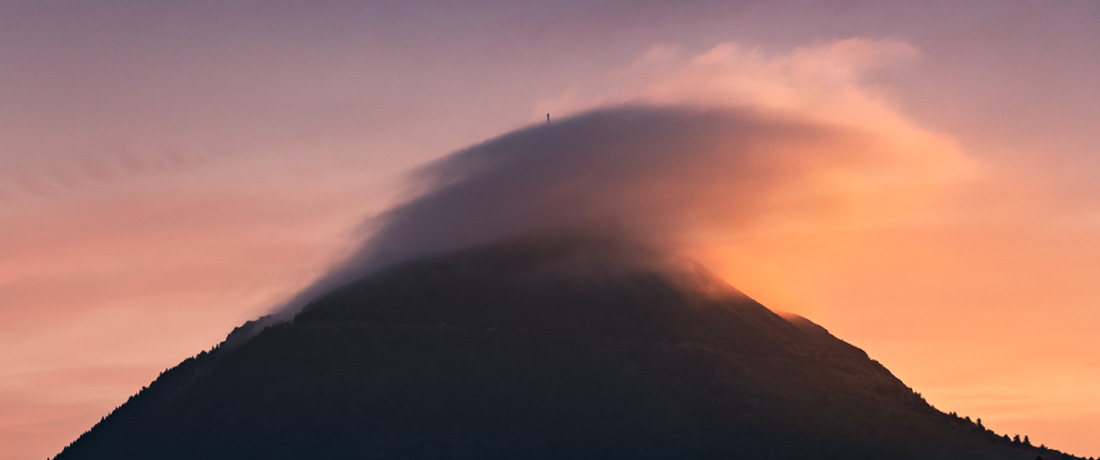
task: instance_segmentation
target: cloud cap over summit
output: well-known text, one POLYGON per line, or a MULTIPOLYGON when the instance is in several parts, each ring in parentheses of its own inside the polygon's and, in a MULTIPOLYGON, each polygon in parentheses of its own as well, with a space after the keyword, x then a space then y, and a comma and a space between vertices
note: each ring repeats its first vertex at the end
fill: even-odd
POLYGON ((878 133, 744 108, 710 108, 629 105, 595 110, 545 125, 531 126, 467 148, 416 170, 410 179, 413 198, 368 221, 369 236, 351 258, 287 305, 292 312, 317 295, 384 266, 412 258, 481 244, 512 236, 536 233, 586 234, 675 253, 743 232, 808 223, 819 225, 848 225, 907 212, 925 203, 929 186, 965 166, 965 159, 949 150, 916 152, 911 146, 878 133))

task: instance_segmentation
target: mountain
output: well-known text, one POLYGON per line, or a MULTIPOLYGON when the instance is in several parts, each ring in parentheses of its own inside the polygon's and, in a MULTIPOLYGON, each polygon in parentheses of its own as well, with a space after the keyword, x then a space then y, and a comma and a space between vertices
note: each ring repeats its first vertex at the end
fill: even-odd
POLYGON ((699 268, 598 241, 570 239, 518 239, 400 263, 320 296, 289 321, 262 320, 239 327, 220 345, 170 369, 62 451, 55 459, 262 459, 349 458, 428 459, 690 458, 845 459, 1000 459, 1071 458, 1060 453, 1014 443, 965 420, 938 411, 861 350, 838 339, 805 318, 779 316, 699 268))

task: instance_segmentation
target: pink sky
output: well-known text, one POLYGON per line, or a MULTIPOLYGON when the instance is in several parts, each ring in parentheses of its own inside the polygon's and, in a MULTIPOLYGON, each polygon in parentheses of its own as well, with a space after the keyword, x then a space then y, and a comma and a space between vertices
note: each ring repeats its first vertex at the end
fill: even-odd
POLYGON ((362 237, 361 221, 404 197, 403 171, 449 152, 530 123, 617 101, 754 106, 888 136, 883 151, 902 152, 892 160, 890 195, 871 176, 821 175, 813 183, 850 198, 813 219, 775 219, 753 230, 708 237, 695 254, 735 285, 772 308, 802 313, 876 358, 942 410, 982 418, 986 426, 1080 455, 1100 455, 1100 349, 1092 345, 1100 320, 1100 139, 1093 125, 1100 117, 1100 6, 1092 2, 710 2, 667 4, 663 2, 486 2, 421 6, 392 3, 189 2, 178 6, 120 1, 89 5, 15 0, 0 8, 0 460, 50 457, 164 369, 219 342, 235 325, 262 314, 317 277, 362 237))

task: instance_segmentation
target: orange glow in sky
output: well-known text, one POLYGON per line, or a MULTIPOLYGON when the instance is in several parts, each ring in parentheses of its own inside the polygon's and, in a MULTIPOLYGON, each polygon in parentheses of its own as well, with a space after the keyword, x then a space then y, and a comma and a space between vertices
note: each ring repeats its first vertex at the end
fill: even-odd
POLYGON ((863 142, 830 146, 829 158, 852 156, 850 161, 792 165, 801 180, 768 196, 758 219, 735 228, 714 218, 680 234, 679 246, 741 290, 774 310, 800 313, 868 353, 943 411, 982 419, 985 427, 1086 457, 1100 454, 1100 349, 1094 345, 1100 318, 1100 144, 1094 124, 1100 117, 1100 4, 1092 2, 876 2, 872 5, 801 2, 475 2, 459 5, 252 2, 129 2, 61 6, 18 0, 0 4, 0 460, 50 457, 164 370, 218 342, 236 325, 262 314, 321 275, 364 236, 363 220, 408 196, 405 172, 442 155, 517 128, 607 105, 639 103, 741 108, 835 128, 863 142))

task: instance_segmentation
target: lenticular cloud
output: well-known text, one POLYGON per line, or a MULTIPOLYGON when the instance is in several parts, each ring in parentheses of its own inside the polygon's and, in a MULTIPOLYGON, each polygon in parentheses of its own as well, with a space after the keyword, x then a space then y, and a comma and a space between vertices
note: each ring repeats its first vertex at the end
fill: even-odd
POLYGON ((886 211, 905 204, 908 191, 923 180, 930 167, 896 150, 902 147, 867 132, 770 115, 747 109, 703 109, 669 106, 624 106, 596 110, 549 124, 522 129, 454 153, 416 171, 410 180, 419 193, 412 199, 372 219, 372 232, 351 257, 292 301, 285 309, 292 313, 315 296, 387 265, 414 258, 528 234, 581 234, 671 252, 719 236, 782 222, 824 221, 886 211))

